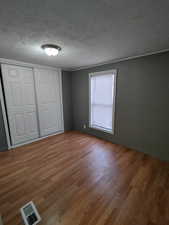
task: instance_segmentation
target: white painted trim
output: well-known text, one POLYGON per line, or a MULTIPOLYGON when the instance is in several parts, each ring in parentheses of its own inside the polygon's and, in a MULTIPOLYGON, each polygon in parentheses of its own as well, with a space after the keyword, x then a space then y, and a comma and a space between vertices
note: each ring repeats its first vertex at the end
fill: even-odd
POLYGON ((35 205, 34 205, 33 201, 31 201, 29 202, 22 207, 21 208, 20 210, 21 212, 22 217, 24 221, 25 225, 29 225, 26 218, 24 211, 24 207, 25 208, 30 205, 32 206, 33 210, 35 213, 37 217, 37 221, 32 225, 34 225, 38 224, 41 220, 41 218, 37 210, 35 205))
POLYGON ((91 73, 89 73, 88 76, 88 83, 89 91, 88 89, 89 97, 88 95, 89 105, 89 118, 88 125, 90 129, 91 127, 91 73))
POLYGON ((57 70, 59 68, 60 68, 65 71, 71 72, 85 69, 89 69, 95 67, 101 66, 109 64, 116 63, 129 60, 132 59, 140 58, 141 57, 153 55, 161 53, 164 53, 169 51, 169 48, 165 49, 164 49, 156 51, 148 52, 146 53, 133 56, 130 56, 117 59, 114 59, 103 62, 90 65, 83 66, 77 67, 73 67, 67 68, 60 66, 59 65, 55 67, 53 66, 48 66, 37 64, 29 63, 21 61, 15 60, 10 59, 0 58, 0 63, 14 65, 29 67, 34 68, 43 68, 57 70))
POLYGON ((113 70, 108 70, 96 72, 89 73, 90 78, 92 76, 106 75, 108 75, 112 73, 112 74, 116 75, 117 71, 116 69, 111 69, 113 70))
POLYGON ((59 79, 60 93, 61 108, 62 122, 62 128, 64 131, 64 117, 63 102, 63 94, 62 79, 62 73, 60 69, 59 72, 59 79))
POLYGON ((35 68, 32 69, 33 75, 34 89, 35 97, 35 101, 36 111, 37 125, 39 137, 40 137, 41 133, 40 129, 40 125, 39 110, 38 104, 37 93, 36 83, 35 74, 35 68))
POLYGON ((105 133, 112 134, 113 135, 114 134, 113 131, 110 131, 106 129, 100 127, 94 126, 90 126, 91 130, 92 129, 101 131, 105 133))
POLYGON ((42 65, 30 63, 25 62, 21 61, 11 60, 13 59, 8 59, 0 58, 0 63, 3 64, 7 64, 11 65, 20 66, 32 68, 39 68, 44 69, 57 70, 61 68, 59 67, 53 67, 42 65))
POLYGON ((115 113, 116 97, 116 91, 117 75, 117 71, 116 69, 112 69, 112 70, 101 71, 97 72, 89 73, 89 128, 99 130, 114 135, 115 131, 115 113), (111 72, 114 76, 114 93, 113 98, 114 96, 113 103, 112 118, 113 118, 112 121, 112 130, 110 131, 103 128, 103 129, 99 127, 95 127, 91 125, 91 77, 93 76, 97 76, 110 74, 111 72))
MULTIPOLYGON (((70 72, 77 71, 81 70, 88 69, 96 67, 110 64, 115 63, 121 62, 133 59, 141 58, 142 57, 149 56, 161 53, 164 53, 169 51, 169 47, 168 49, 159 50, 159 51, 148 52, 146 53, 133 56, 130 56, 122 58, 109 60, 101 63, 98 63, 90 65, 83 66, 79 67, 75 67, 69 70, 70 72)), ((68 69, 63 69, 66 71, 68 71, 68 69)))
POLYGON ((116 111, 115 113, 116 107, 116 100, 117 86, 117 76, 118 70, 117 69, 115 70, 114 79, 115 77, 114 82, 114 93, 113 98, 114 96, 113 103, 113 110, 112 114, 114 115, 112 115, 114 119, 111 121, 113 122, 112 129, 113 127, 112 132, 114 136, 115 132, 115 123, 116 111))
POLYGON ((3 118, 4 122, 5 130, 7 141, 8 149, 11 149, 11 146, 10 137, 8 125, 6 111, 5 106, 3 93, 2 88, 2 84, 0 81, 0 101, 2 109, 3 118))
POLYGON ((33 143, 47 138, 53 136, 64 133, 64 130, 60 130, 62 131, 59 131, 55 133, 45 136, 34 139, 31 140, 23 143, 11 146, 12 150, 13 149, 17 147, 20 147, 25 145, 33 143))

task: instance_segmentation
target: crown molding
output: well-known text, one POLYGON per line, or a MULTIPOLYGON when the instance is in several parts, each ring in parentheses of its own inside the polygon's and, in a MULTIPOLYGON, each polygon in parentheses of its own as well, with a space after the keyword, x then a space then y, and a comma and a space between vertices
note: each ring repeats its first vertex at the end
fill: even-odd
POLYGON ((71 72, 77 71, 85 69, 89 69, 95 67, 106 65, 114 63, 116 63, 133 59, 135 59, 143 57, 157 54, 164 53, 169 51, 169 47, 168 49, 158 50, 160 51, 146 52, 148 53, 138 55, 121 58, 107 61, 100 63, 89 65, 78 67, 74 67, 66 68, 59 66, 50 66, 37 64, 29 63, 22 61, 15 60, 11 59, 0 58, 0 63, 8 64, 12 65, 25 66, 23 67, 38 68, 49 69, 56 70, 60 69, 64 71, 71 72))
POLYGON ((134 59, 140 58, 143 57, 157 54, 164 53, 169 51, 169 47, 168 49, 158 50, 160 51, 146 52, 148 53, 132 56, 126 57, 117 59, 111 60, 96 64, 94 64, 87 66, 76 67, 71 69, 71 70, 68 71, 72 72, 77 71, 85 69, 89 69, 95 67, 101 66, 109 64, 116 63, 129 60, 134 59))

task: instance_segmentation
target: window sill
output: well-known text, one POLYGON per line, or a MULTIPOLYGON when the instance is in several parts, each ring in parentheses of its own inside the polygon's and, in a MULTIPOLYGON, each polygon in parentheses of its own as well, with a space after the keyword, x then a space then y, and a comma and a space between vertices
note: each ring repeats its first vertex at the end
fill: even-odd
POLYGON ((105 133, 112 134, 113 135, 114 134, 113 130, 106 129, 98 126, 91 126, 90 124, 89 128, 101 131, 105 133))

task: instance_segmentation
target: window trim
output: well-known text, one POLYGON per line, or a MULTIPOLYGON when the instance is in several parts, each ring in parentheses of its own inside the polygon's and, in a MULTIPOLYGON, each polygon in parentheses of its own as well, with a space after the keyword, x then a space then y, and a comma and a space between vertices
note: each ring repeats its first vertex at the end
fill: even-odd
POLYGON ((117 74, 117 69, 111 69, 113 70, 109 70, 96 72, 89 73, 89 128, 97 130, 114 135, 115 131, 115 114, 116 106, 115 108, 116 104, 116 90, 117 74), (112 113, 112 130, 107 130, 109 129, 102 128, 98 126, 92 126, 91 121, 91 77, 96 76, 103 75, 107 75, 112 73, 114 76, 114 88, 113 103, 112 108, 113 106, 112 113))

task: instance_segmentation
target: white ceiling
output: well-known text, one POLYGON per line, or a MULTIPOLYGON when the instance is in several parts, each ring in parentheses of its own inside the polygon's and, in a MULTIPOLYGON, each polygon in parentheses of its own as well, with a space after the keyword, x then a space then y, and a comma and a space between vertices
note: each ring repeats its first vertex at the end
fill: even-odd
POLYGON ((64 68, 76 68, 100 63, 127 57, 135 56, 149 52, 157 51, 169 48, 169 0, 76 0, 2 0, 0 10, 0 58, 13 59, 33 63, 54 66, 60 66, 64 68), (57 57, 50 57, 46 56, 40 46, 46 43, 50 43, 60 45, 63 49, 57 57))

